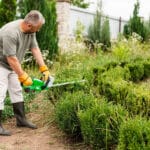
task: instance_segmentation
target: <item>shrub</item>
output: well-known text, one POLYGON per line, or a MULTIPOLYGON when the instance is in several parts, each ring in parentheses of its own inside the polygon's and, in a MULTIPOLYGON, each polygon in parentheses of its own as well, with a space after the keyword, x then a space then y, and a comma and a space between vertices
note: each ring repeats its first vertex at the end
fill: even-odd
POLYGON ((106 79, 102 81, 102 82, 99 86, 99 90, 101 95, 102 94, 107 97, 108 101, 111 101, 116 104, 120 104, 124 105, 125 101, 131 87, 131 84, 128 82, 122 79, 114 80, 111 78, 106 78, 106 79))
POLYGON ((119 105, 114 105, 107 103, 104 101, 100 101, 100 103, 91 108, 86 110, 87 111, 80 111, 78 115, 79 115, 79 117, 81 125, 81 130, 84 140, 86 144, 90 144, 94 149, 108 149, 112 147, 116 144, 118 143, 118 139, 119 129, 120 125, 124 119, 124 118, 127 114, 125 110, 119 105))
POLYGON ((134 118, 136 119, 131 118, 121 124, 119 132, 119 143, 117 149, 118 150, 146 150, 150 149, 150 121, 147 121, 146 119, 138 117, 134 118))
POLYGON ((131 77, 131 80, 134 82, 141 81, 139 80, 143 79, 144 75, 144 66, 142 62, 138 61, 134 62, 136 63, 130 62, 132 63, 127 64, 127 66, 129 69, 131 77))
POLYGON ((148 118, 150 114, 150 94, 149 90, 144 88, 140 86, 135 86, 131 88, 130 87, 130 91, 127 96, 125 100, 126 101, 124 106, 125 106, 130 113, 130 115, 134 115, 141 114, 139 115, 144 116, 148 118))
POLYGON ((147 60, 143 63, 144 67, 144 78, 146 78, 150 77, 150 59, 147 60))
POLYGON ((112 44, 112 55, 115 56, 116 60, 120 61, 120 62, 124 61, 128 61, 128 59, 130 59, 131 52, 128 41, 124 39, 123 39, 118 42, 112 44))
MULTIPOLYGON (((122 68, 124 67, 120 67, 119 65, 114 68, 111 68, 107 71, 102 74, 102 78, 106 78, 104 77, 108 78, 106 77, 110 78, 109 77, 113 79, 114 80, 123 79, 127 81, 130 79, 130 72, 128 68, 126 67, 122 68)), ((99 80, 101 80, 100 77, 99 80)))
POLYGON ((87 108, 92 107, 93 104, 94 106, 94 99, 93 95, 89 94, 86 94, 82 91, 77 91, 79 92, 70 93, 68 92, 64 94, 61 98, 61 100, 57 103, 55 112, 56 116, 56 121, 61 129, 68 134, 72 136, 80 136, 81 134, 81 132, 79 120, 77 114, 79 110, 81 110, 85 111, 87 108))

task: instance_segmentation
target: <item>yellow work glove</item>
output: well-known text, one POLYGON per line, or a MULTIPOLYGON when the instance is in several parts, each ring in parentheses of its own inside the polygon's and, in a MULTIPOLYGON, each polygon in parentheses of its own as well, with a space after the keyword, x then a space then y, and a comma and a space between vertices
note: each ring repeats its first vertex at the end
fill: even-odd
POLYGON ((23 86, 28 86, 32 85, 33 82, 32 81, 31 77, 29 77, 29 76, 25 71, 23 74, 18 77, 18 78, 22 85, 23 83, 23 86))
POLYGON ((44 66, 40 66, 39 69, 42 74, 43 74, 42 79, 45 83, 46 82, 48 81, 50 76, 50 71, 49 73, 48 68, 45 64, 44 66))

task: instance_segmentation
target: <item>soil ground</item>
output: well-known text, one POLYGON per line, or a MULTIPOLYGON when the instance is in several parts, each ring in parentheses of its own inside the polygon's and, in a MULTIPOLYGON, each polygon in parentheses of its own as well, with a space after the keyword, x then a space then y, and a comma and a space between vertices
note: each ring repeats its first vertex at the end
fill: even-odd
POLYGON ((5 128, 11 131, 12 135, 10 136, 0 136, 0 150, 90 150, 83 143, 77 142, 74 141, 69 138, 62 132, 58 129, 56 124, 54 123, 53 118, 52 112, 53 110, 53 105, 48 101, 41 102, 43 98, 39 95, 34 101, 31 105, 35 107, 34 111, 31 112, 26 115, 28 119, 34 123, 38 126, 38 129, 32 130, 33 129, 24 128, 20 128, 16 127, 16 122, 15 118, 8 119, 5 123, 3 123, 4 128, 5 128), (52 105, 51 110, 47 109, 51 107, 48 105, 52 105))

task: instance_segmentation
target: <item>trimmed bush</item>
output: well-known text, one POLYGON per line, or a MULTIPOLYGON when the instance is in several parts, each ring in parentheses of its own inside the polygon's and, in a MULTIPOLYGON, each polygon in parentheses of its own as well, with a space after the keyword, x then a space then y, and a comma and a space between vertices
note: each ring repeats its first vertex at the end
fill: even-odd
POLYGON ((135 115, 139 114, 143 116, 149 117, 150 113, 150 91, 139 86, 136 86, 132 88, 131 87, 130 91, 127 96, 125 102, 126 100, 126 105, 124 105, 130 113, 130 115, 135 115))
MULTIPOLYGON (((119 66, 117 66, 114 68, 109 69, 106 73, 105 71, 101 77, 103 78, 106 77, 106 78, 109 77, 113 79, 114 80, 123 79, 127 81, 130 79, 130 72, 128 68, 126 67, 123 68, 119 66)), ((98 79, 101 80, 101 79, 102 78, 98 79)))
POLYGON ((79 117, 81 125, 81 129, 84 141, 85 141, 85 143, 90 145, 95 149, 108 149, 115 146, 118 142, 118 137, 120 124, 121 124, 127 114, 127 112, 119 105, 114 105, 107 103, 104 101, 95 106, 83 112, 84 111, 80 111, 78 115, 79 115, 79 117))
POLYGON ((117 149, 118 150, 149 150, 150 148, 150 122, 143 118, 138 117, 134 119, 130 119, 125 122, 123 122, 120 128, 119 135, 119 143, 117 149))
POLYGON ((108 101, 112 101, 116 104, 119 104, 117 103, 124 105, 125 101, 126 98, 130 89, 131 84, 128 82, 122 79, 115 80, 111 78, 106 78, 102 80, 101 84, 99 84, 99 88, 100 94, 101 94, 107 97, 108 101))
POLYGON ((80 136, 81 134, 80 125, 79 120, 77 114, 79 110, 83 110, 83 111, 93 106, 95 102, 93 95, 89 94, 85 94, 83 91, 79 91, 77 92, 71 93, 67 92, 62 96, 60 101, 57 103, 55 112, 56 116, 55 114, 56 121, 61 129, 66 133, 72 136, 80 136))
POLYGON ((144 66, 142 62, 140 61, 136 61, 135 63, 131 62, 132 63, 127 64, 128 69, 129 67, 131 78, 131 80, 134 82, 141 81, 139 80, 143 79, 144 75, 144 66))
POLYGON ((145 61, 143 65, 144 65, 144 78, 146 78, 150 77, 150 60, 149 59, 145 61))

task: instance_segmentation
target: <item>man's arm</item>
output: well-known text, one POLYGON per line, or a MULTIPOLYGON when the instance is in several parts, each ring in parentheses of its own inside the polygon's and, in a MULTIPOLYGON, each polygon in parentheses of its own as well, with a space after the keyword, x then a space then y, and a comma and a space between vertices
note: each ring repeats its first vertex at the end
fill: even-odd
POLYGON ((41 52, 39 48, 32 48, 31 50, 33 55, 37 62, 39 66, 40 67, 45 65, 45 63, 42 56, 41 52))
POLYGON ((46 82, 49 81, 50 75, 50 74, 49 70, 44 61, 40 50, 39 48, 32 48, 31 50, 33 55, 37 62, 38 63, 40 72, 43 74, 42 80, 46 82))
POLYGON ((14 70, 17 75, 20 76, 25 72, 23 70, 20 63, 19 62, 19 61, 16 56, 7 56, 7 60, 9 64, 12 69, 13 70, 14 70))
POLYGON ((32 85, 32 80, 30 76, 29 78, 29 75, 25 72, 24 71, 22 68, 20 63, 19 62, 19 61, 16 56, 8 56, 6 57, 9 64, 13 71, 15 71, 15 72, 18 76, 19 81, 25 86, 29 86, 32 85))

